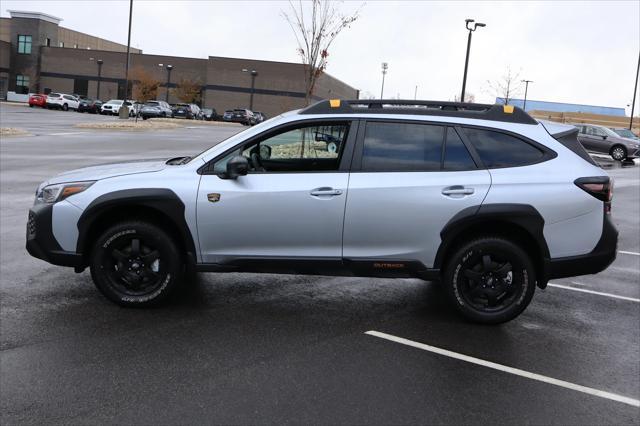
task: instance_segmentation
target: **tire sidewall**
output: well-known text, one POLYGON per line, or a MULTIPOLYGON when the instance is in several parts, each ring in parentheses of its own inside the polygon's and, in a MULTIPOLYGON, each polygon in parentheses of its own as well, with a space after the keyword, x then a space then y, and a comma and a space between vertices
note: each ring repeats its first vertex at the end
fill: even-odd
POLYGON ((130 222, 116 225, 110 228, 97 239, 92 251, 90 261, 91 274, 96 287, 110 300, 122 306, 133 307, 145 307, 157 305, 167 300, 172 293, 174 293, 179 284, 183 267, 180 254, 175 244, 163 230, 154 225, 141 222, 130 222), (138 296, 124 294, 116 289, 112 284, 112 279, 105 270, 104 260, 107 256, 111 256, 110 252, 121 240, 129 238, 133 235, 139 235, 142 240, 152 244, 160 253, 160 258, 167 273, 162 279, 162 284, 150 293, 138 296))
POLYGON ((446 267, 443 282, 452 303, 463 316, 471 321, 489 324, 497 324, 515 319, 529 304, 535 291, 536 279, 534 266, 528 255, 517 245, 507 240, 496 238, 482 238, 464 245, 455 251, 446 267), (495 312, 483 312, 468 304, 462 295, 460 288, 464 281, 460 276, 464 264, 472 255, 495 254, 511 257, 514 261, 514 274, 519 274, 522 279, 522 288, 513 302, 507 307, 495 312))

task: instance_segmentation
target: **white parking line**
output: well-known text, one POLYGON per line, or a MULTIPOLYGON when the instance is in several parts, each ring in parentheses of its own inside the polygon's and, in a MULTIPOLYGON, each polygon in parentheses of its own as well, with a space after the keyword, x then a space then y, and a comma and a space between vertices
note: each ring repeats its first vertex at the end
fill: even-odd
POLYGON ((59 136, 74 135, 83 134, 87 132, 63 132, 61 133, 53 133, 46 135, 49 136, 59 136))
POLYGON ((459 360, 527 378, 588 394, 602 398, 619 402, 636 407, 640 407, 640 400, 572 383, 538 374, 469 356, 451 351, 417 342, 377 331, 367 331, 366 334, 398 343, 427 351, 459 360))
POLYGON ((640 253, 633 252, 627 251, 618 251, 618 253, 630 255, 640 256, 640 253))
POLYGON ((640 303, 640 299, 624 296, 616 295, 608 293, 601 292, 585 289, 572 287, 553 283, 548 283, 548 286, 553 287, 569 290, 597 295, 607 297, 623 300, 640 303))

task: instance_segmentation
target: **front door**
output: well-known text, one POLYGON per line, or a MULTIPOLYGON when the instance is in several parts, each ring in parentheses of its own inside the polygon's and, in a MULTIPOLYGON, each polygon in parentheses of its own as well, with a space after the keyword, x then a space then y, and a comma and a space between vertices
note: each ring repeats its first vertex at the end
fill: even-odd
POLYGON ((204 263, 224 263, 238 259, 255 258, 260 259, 283 258, 330 258, 339 261, 341 256, 344 213, 349 175, 346 167, 345 148, 355 136, 350 136, 351 123, 343 121, 295 125, 254 138, 215 160, 209 169, 211 173, 202 176, 197 200, 197 222, 201 256, 204 263), (226 163, 235 155, 244 155, 250 162, 249 174, 233 179, 224 179, 222 175, 226 169, 226 163), (336 142, 339 148, 334 151, 329 149, 326 140, 336 142))
POLYGON ((349 195, 346 208, 343 253, 345 260, 381 260, 418 261, 431 268, 441 241, 440 233, 449 220, 466 208, 480 205, 488 191, 491 181, 489 172, 478 168, 454 127, 423 124, 367 121, 364 137, 358 142, 354 167, 349 184, 349 195))

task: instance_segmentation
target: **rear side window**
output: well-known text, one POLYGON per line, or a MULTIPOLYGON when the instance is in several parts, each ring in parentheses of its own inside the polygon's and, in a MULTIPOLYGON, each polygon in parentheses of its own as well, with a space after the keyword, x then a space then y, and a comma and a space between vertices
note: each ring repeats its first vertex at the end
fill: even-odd
POLYGON ((476 169, 476 165, 467 149, 458 135, 456 131, 452 128, 448 128, 447 132, 445 149, 444 164, 444 170, 471 170, 476 169))
POLYGON ((406 123, 396 123, 368 122, 365 134, 362 161, 362 171, 427 171, 440 170, 444 127, 440 126, 406 123))
POLYGON ((477 152, 485 167, 489 168, 510 167, 532 164, 541 161, 544 156, 544 152, 530 144, 516 137, 502 133, 489 130, 470 128, 464 128, 463 131, 477 152))
POLYGON ((596 163, 586 151, 582 145, 577 138, 578 131, 574 131, 559 137, 555 137, 555 139, 567 148, 591 164, 596 165, 596 163))

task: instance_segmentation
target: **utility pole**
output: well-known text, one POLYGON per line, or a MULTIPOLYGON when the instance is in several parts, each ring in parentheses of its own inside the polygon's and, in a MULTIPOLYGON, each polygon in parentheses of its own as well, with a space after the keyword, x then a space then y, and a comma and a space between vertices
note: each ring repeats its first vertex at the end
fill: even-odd
POLYGON ((384 85, 385 80, 385 76, 387 72, 388 68, 388 64, 387 62, 383 62, 381 65, 382 69, 382 81, 381 94, 380 99, 383 99, 384 85))
POLYGON ((128 37, 126 57, 125 76, 125 91, 124 102, 122 106, 119 111, 119 119, 128 119, 129 115, 129 110, 126 104, 128 98, 129 93, 128 89, 129 83, 128 76, 129 70, 130 48, 131 30, 132 18, 132 14, 133 0, 130 0, 129 20, 128 29, 128 37))
POLYGON ((99 101, 100 99, 100 92, 101 78, 101 74, 102 66, 104 61, 101 59, 99 59, 96 61, 98 65, 98 72, 97 91, 97 95, 96 97, 99 101))
POLYGON ((525 83, 525 92, 523 109, 526 113, 526 104, 527 100, 528 84, 534 82, 531 80, 522 80, 520 81, 525 83))
POLYGON ((634 109, 636 100, 636 96, 638 89, 638 78, 640 71, 640 53, 639 55, 637 69, 636 74, 636 78, 635 82, 633 98, 631 110, 631 116, 630 121, 629 128, 630 132, 632 130, 634 109))
POLYGON ((251 85, 250 100, 250 104, 249 108, 252 112, 253 110, 253 106, 255 87, 255 80, 258 74, 258 72, 254 69, 250 70, 246 69, 242 69, 242 72, 245 72, 250 73, 251 77, 251 85))
POLYGON ((169 64, 166 65, 167 73, 167 85, 165 97, 165 102, 168 103, 169 101, 170 81, 172 80, 170 79, 172 68, 173 70, 173 66, 169 64))
POLYGON ((414 96, 414 100, 417 100, 417 95, 418 85, 415 86, 414 96))
POLYGON ((472 33, 479 27, 484 27, 487 25, 483 23, 475 23, 471 28, 469 25, 475 22, 474 19, 465 19, 466 27, 469 32, 468 34, 468 38, 465 63, 463 78, 462 90, 461 95, 460 102, 464 102, 465 98, 465 93, 467 76, 468 66, 472 36, 472 33))

